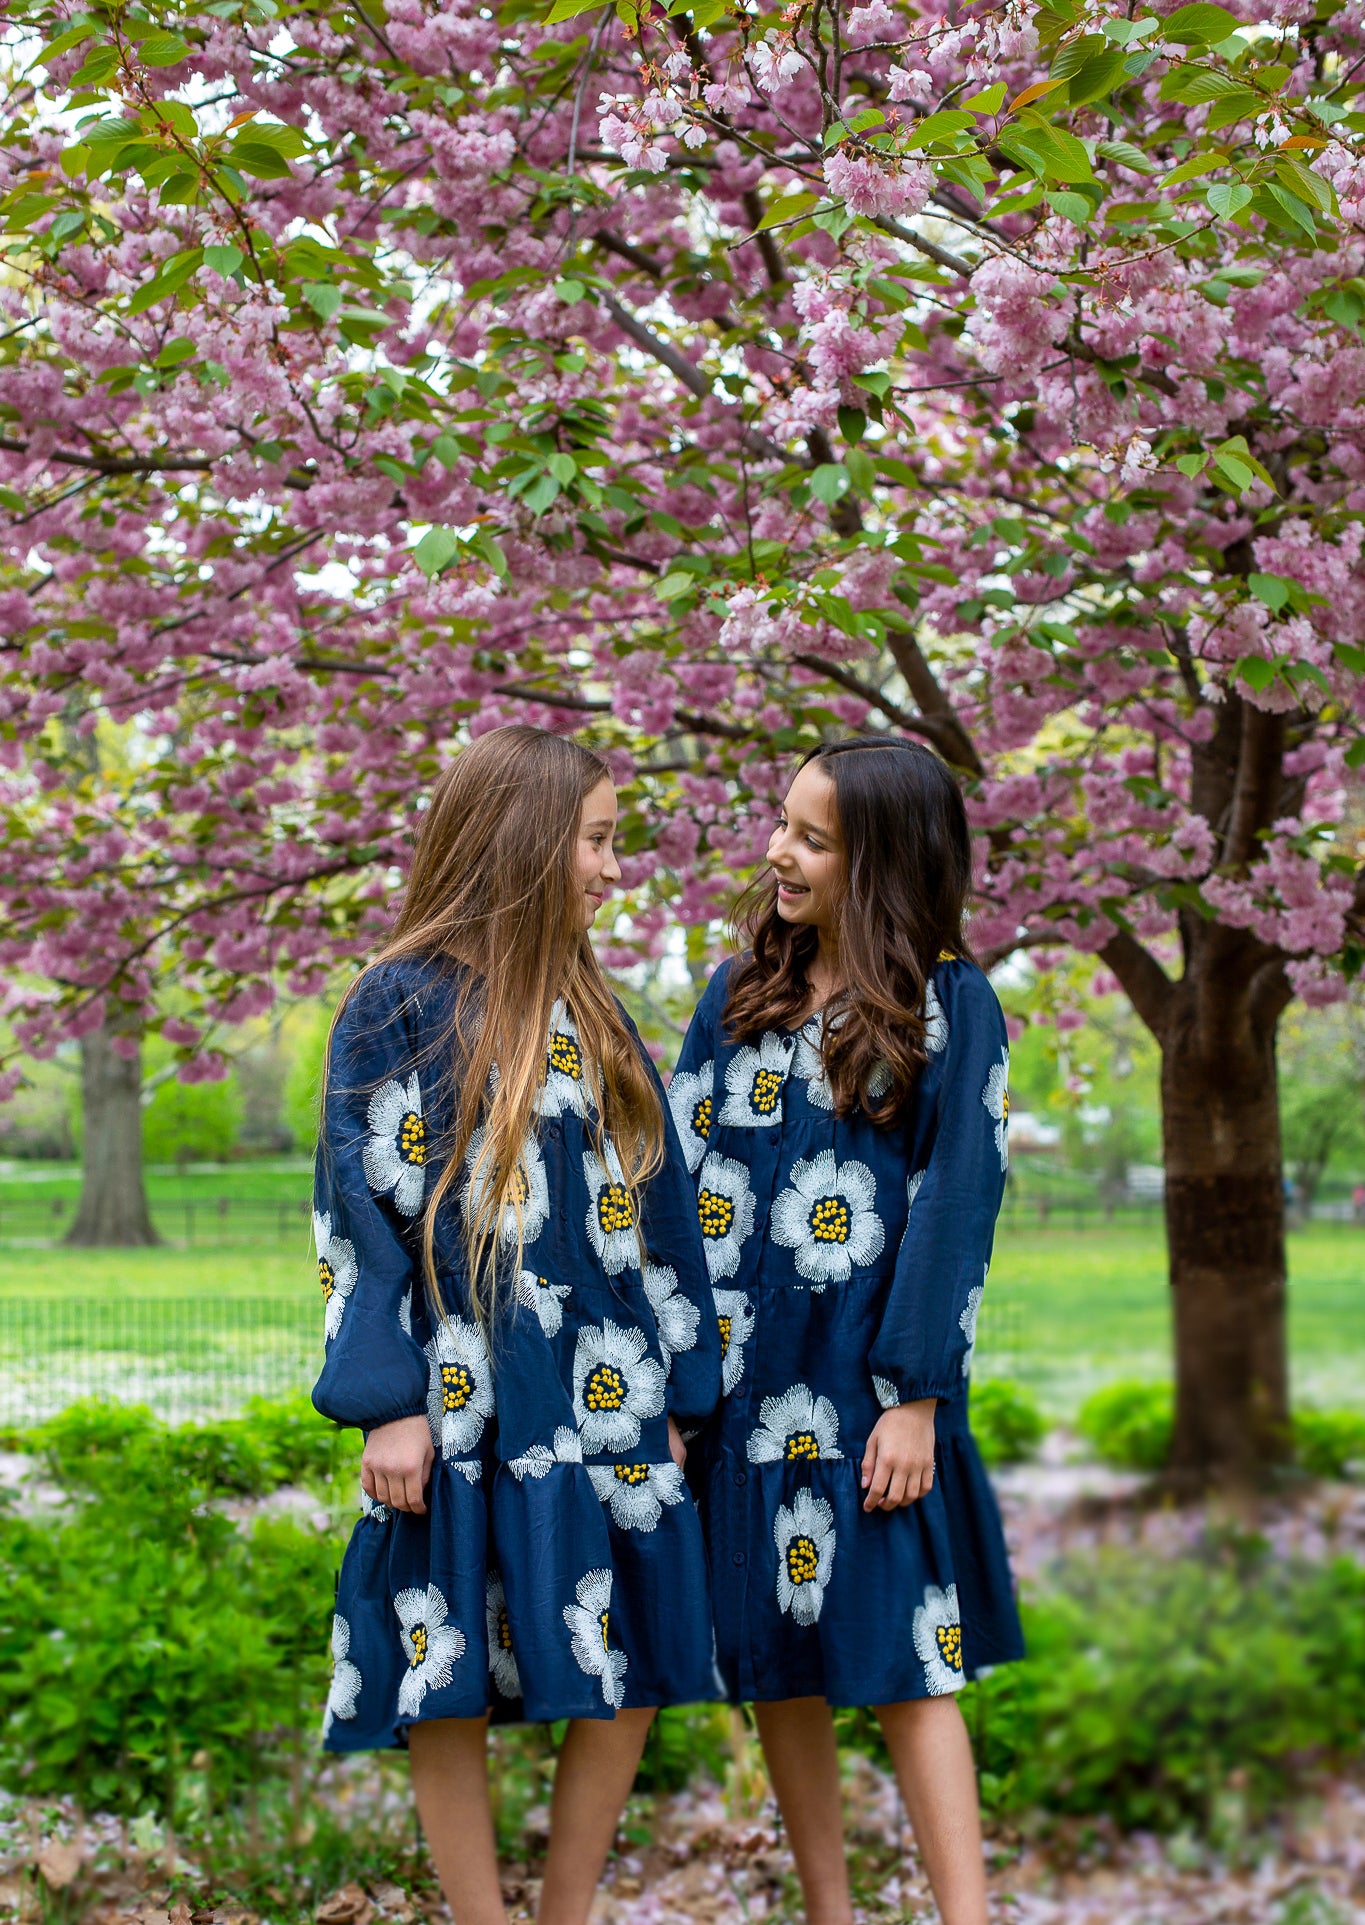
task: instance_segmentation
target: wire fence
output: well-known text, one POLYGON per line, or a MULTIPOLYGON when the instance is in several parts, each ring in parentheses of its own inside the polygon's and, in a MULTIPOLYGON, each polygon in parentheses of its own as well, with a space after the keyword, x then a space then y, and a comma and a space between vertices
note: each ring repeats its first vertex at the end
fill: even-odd
POLYGON ((167 1422, 176 1423, 235 1415, 250 1398, 306 1394, 318 1374, 322 1352, 321 1311, 310 1292, 297 1298, 70 1298, 0 1299, 0 1425, 18 1429, 39 1422, 76 1401, 95 1398, 148 1405, 167 1422))
MULTIPOLYGON (((149 1207, 156 1233, 166 1243, 187 1248, 214 1248, 253 1243, 291 1244, 304 1251, 311 1223, 311 1202, 307 1195, 276 1197, 222 1193, 150 1198, 149 1207)), ((76 1214, 76 1197, 69 1194, 0 1194, 0 1242, 14 1246, 45 1246, 62 1242, 76 1214)))

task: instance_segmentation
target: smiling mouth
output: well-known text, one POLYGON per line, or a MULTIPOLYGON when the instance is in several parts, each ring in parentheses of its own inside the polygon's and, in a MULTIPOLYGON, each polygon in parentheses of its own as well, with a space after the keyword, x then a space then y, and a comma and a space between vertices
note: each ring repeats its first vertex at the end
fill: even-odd
POLYGON ((810 893, 808 886, 788 882, 779 878, 779 893, 791 896, 797 896, 810 893))

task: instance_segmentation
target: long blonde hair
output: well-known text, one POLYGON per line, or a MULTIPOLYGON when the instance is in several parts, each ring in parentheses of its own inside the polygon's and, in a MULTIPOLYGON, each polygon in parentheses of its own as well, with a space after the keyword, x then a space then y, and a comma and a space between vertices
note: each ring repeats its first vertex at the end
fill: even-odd
MULTIPOLYGON (((638 1235, 642 1187, 664 1160, 663 1120, 657 1090, 601 970, 583 922, 583 893, 575 865, 583 802, 611 772, 599 757, 573 741, 530 726, 512 725, 489 732, 461 751, 436 782, 417 835, 404 903, 390 938, 366 968, 419 955, 462 965, 451 1030, 432 1052, 451 1064, 454 1124, 442 1170, 425 1205, 422 1244, 425 1283, 437 1313, 446 1314, 436 1275, 434 1239, 438 1210, 463 1175, 477 1133, 480 1142, 465 1184, 464 1230, 472 1308, 486 1325, 523 1262, 523 1205, 530 1189, 523 1151, 537 1111, 546 1072, 546 1049, 553 1007, 562 998, 576 1027, 596 1117, 593 1127, 599 1157, 609 1132, 638 1235), (515 1228, 515 1264, 502 1257, 510 1211, 515 1228)), ((343 1009, 366 971, 342 1000, 343 1009)))

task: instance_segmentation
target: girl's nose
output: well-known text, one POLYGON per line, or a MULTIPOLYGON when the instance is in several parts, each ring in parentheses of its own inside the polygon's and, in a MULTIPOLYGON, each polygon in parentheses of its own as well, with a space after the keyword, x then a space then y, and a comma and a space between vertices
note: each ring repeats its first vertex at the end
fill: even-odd
POLYGON ((615 883, 621 879, 622 872, 618 861, 613 851, 608 851, 604 858, 601 871, 603 878, 607 881, 615 883))

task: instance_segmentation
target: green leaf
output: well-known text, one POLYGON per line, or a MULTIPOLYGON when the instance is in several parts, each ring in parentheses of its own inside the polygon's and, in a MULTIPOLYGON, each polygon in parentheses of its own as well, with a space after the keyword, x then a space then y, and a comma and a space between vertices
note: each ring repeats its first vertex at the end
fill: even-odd
POLYGON ((1088 198, 1080 194, 1064 190, 1048 190, 1044 197, 1046 201, 1057 213, 1077 226, 1084 226, 1089 222, 1094 210, 1088 198))
POLYGON ((93 22, 87 21, 60 34, 44 46, 32 62, 31 67, 46 66, 54 59, 72 50, 91 36, 95 29, 93 22))
POLYGON ((840 431, 846 440, 852 444, 860 442, 866 430, 867 416, 861 408, 841 404, 838 409, 838 420, 840 431))
POLYGON ((550 473, 542 473, 532 485, 526 490, 523 498, 534 514, 539 515, 549 508, 558 497, 561 491, 560 483, 550 473))
POLYGON ((1207 464, 1209 457, 1206 453, 1184 455, 1177 458, 1175 464, 1178 470, 1188 477, 1193 478, 1203 471, 1207 464))
POLYGON ((1217 132, 1243 119, 1258 115, 1265 107, 1264 97, 1246 88, 1239 89, 1215 101, 1211 107, 1206 124, 1207 132, 1217 132))
POLYGON ((225 278, 229 278, 235 274, 243 264, 245 258, 242 252, 234 246, 225 244, 208 245, 204 250, 204 263, 225 278))
POLYGON ((138 57, 144 65, 151 67, 167 67, 178 64, 189 57, 191 50, 187 43, 174 34, 157 34, 143 41, 138 49, 138 57))
POLYGON ((1239 660, 1236 666, 1238 672, 1253 691, 1262 691, 1274 681, 1276 674, 1276 665, 1264 657, 1254 656, 1239 660))
POLYGON ((1217 183, 1207 190, 1205 200, 1211 211, 1220 218, 1229 219, 1248 205, 1253 197, 1253 190, 1239 183, 1217 183))
POLYGON ((1281 153, 1276 159, 1275 169, 1277 176, 1288 190, 1310 206, 1315 205, 1320 212, 1331 215, 1333 208, 1332 191, 1327 181, 1315 173, 1294 156, 1281 153))
POLYGON ((556 282, 552 290, 558 300, 567 305, 573 304, 583 299, 587 291, 585 282, 575 278, 565 278, 556 282))
POLYGON ((1230 490, 1239 494, 1245 490, 1256 477, 1251 467, 1232 454, 1216 454, 1210 471, 1214 481, 1226 483, 1230 490))
POLYGON ((1226 9, 1207 0, 1194 0, 1194 4, 1182 6, 1162 21, 1160 31, 1163 40, 1179 45, 1215 44, 1236 33, 1242 23, 1226 9))
POLYGON ((904 146, 908 149, 917 149, 965 130, 974 126, 975 115, 957 110, 944 110, 933 113, 907 130, 904 146))
POLYGON ((1347 750, 1344 757, 1345 764, 1352 769, 1360 768, 1365 762, 1365 736, 1356 740, 1347 750))
POLYGON ((993 115, 998 113, 1006 98, 1007 90, 1005 83, 998 82, 963 101, 962 106, 964 110, 970 110, 976 113, 993 115))
POLYGON ((152 279, 135 291, 128 304, 128 314, 138 314, 171 296, 188 280, 202 262, 204 250, 197 248, 171 258, 152 279))
POLYGON ((851 478, 846 468, 841 464, 826 464, 817 467, 811 476, 809 485, 812 494, 828 505, 833 505, 846 493, 851 485, 851 478))
POLYGON ((1136 172, 1150 174, 1158 171, 1157 165, 1134 143, 1124 140, 1102 140, 1097 145, 1096 151, 1098 155, 1136 172))
POLYGON ((157 355, 154 365, 159 368, 173 368, 194 357, 197 352, 196 344, 185 336, 174 339, 157 355))
POLYGON ((670 572, 656 586, 654 592, 657 598, 665 602, 676 600, 692 592, 697 585, 696 577, 689 573, 681 572, 670 572))
POLYGON ((1313 210, 1295 195, 1276 183, 1270 183, 1264 191, 1276 203, 1282 208, 1292 222, 1310 238, 1316 239, 1317 229, 1313 210))
POLYGON ((233 165, 245 173, 260 179, 289 179, 291 171, 287 163, 274 146, 256 139, 246 139, 235 142, 229 157, 233 165))
POLYGON ((605 3, 605 0, 554 0, 554 4, 546 18, 546 24, 555 24, 564 20, 576 17, 605 3))
POLYGON ((303 299, 323 323, 332 319, 344 304, 345 296, 341 289, 327 284, 305 283, 302 289, 303 299))
POLYGON ((577 476, 577 464, 572 456, 563 452, 558 452, 551 455, 546 464, 548 471, 561 486, 568 487, 577 476))
POLYGON ((1126 76, 1126 58, 1122 49, 1108 49, 1086 61, 1070 79, 1067 96, 1070 105, 1077 106, 1109 95, 1126 76))
POLYGON ((1253 596, 1277 613, 1288 604, 1290 597, 1290 584, 1281 578, 1271 575, 1253 573, 1247 579, 1247 585, 1253 596))
POLYGON ((460 551, 461 544, 459 538, 451 529, 443 527, 433 527, 421 538, 414 551, 414 558, 418 566, 429 579, 433 577, 449 564, 460 551))
POLYGON ((68 84, 73 92, 102 86, 118 68, 118 55, 115 50, 101 47, 93 51, 68 84))
POLYGON ((760 221, 756 232, 761 232, 810 213, 820 202, 822 195, 809 192, 802 192, 788 195, 771 204, 760 221))

